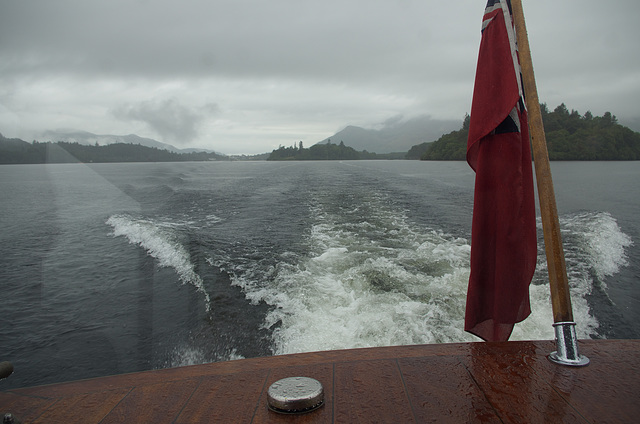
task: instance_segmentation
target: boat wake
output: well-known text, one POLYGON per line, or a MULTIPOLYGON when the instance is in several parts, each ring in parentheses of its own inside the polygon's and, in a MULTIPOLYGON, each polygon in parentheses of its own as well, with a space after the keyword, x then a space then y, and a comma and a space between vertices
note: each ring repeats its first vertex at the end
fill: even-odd
MULTIPOLYGON (((463 331, 470 248, 467 240, 422 227, 410 222, 404 214, 389 210, 379 198, 374 207, 353 209, 345 213, 361 217, 360 221, 346 217, 344 210, 338 216, 324 209, 320 203, 311 207, 316 220, 308 236, 308 254, 293 261, 286 260, 267 270, 252 269, 247 260, 233 272, 233 282, 242 288, 252 303, 265 302, 273 307, 265 318, 264 326, 273 330, 273 354, 377 346, 428 343, 462 342, 478 340, 463 331)), ((595 283, 604 285, 604 277, 614 275, 626 262, 625 249, 631 242, 608 213, 599 212, 564 216, 561 223, 566 240, 567 264, 578 336, 583 339, 597 336, 598 322, 586 300, 595 283)), ((511 340, 549 340, 554 338, 550 295, 542 235, 540 230, 538 266, 530 292, 533 313, 529 318, 515 327, 511 340)))
MULTIPOLYGON (((470 249, 469 241, 417 224, 379 193, 354 206, 344 205, 336 209, 333 202, 313 201, 309 206, 312 222, 302 242, 303 251, 269 252, 271 260, 259 259, 252 248, 243 251, 252 253, 246 257, 240 252, 208 252, 207 263, 230 274, 232 284, 241 288, 247 300, 253 305, 266 304, 270 306, 264 317, 263 328, 271 333, 273 354, 378 346, 462 342, 479 340, 463 331, 470 249)), ((625 249, 633 243, 621 230, 613 217, 606 212, 585 212, 561 217, 566 260, 578 337, 583 338, 597 337, 599 324, 587 300, 595 286, 606 291, 606 278, 616 274, 626 263, 625 249)), ((138 218, 127 215, 113 215, 107 222, 113 229, 113 236, 125 236, 130 243, 139 245, 162 266, 174 268, 183 284, 191 284, 205 296, 207 311, 210 311, 210 298, 187 250, 179 241, 175 231, 182 223, 138 218)), ((540 228, 538 265, 530 291, 532 315, 514 328, 511 340, 553 340, 552 314, 542 232, 540 228)), ((172 355, 171 364, 186 364, 231 359, 239 355, 230 349, 226 358, 204 358, 199 350, 186 348, 172 355)))
POLYGON ((169 358, 161 368, 170 368, 202 364, 207 363, 228 361, 232 360, 245 359, 244 356, 237 353, 236 349, 232 348, 228 349, 224 354, 217 354, 213 356, 209 356, 205 351, 205 349, 201 349, 191 346, 181 345, 173 349, 169 356, 169 358))
POLYGON ((177 240, 174 228, 182 224, 170 221, 162 222, 141 218, 137 218, 127 215, 113 215, 107 220, 107 224, 113 227, 112 235, 116 237, 123 236, 127 238, 129 242, 145 249, 148 254, 157 260, 159 266, 174 268, 182 284, 192 284, 204 297, 207 311, 209 311, 211 302, 201 277, 196 273, 188 251, 177 240))
POLYGON ((356 206, 346 204, 336 209, 333 202, 316 201, 309 206, 313 222, 306 237, 307 254, 299 255, 289 251, 275 267, 259 269, 260 264, 235 260, 235 268, 225 264, 230 271, 233 283, 240 286, 253 303, 265 302, 273 307, 265 317, 264 326, 273 331, 273 354, 283 354, 310 351, 392 345, 470 341, 475 337, 463 332, 465 295, 469 272, 470 247, 466 240, 415 225, 382 195, 358 201, 356 206))

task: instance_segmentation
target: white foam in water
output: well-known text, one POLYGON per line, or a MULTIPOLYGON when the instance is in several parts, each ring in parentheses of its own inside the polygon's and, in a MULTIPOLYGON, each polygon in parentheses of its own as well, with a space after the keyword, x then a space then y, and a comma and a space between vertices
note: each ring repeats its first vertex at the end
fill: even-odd
POLYGON ((219 217, 213 214, 210 214, 206 216, 206 218, 208 221, 208 222, 212 224, 217 223, 222 221, 223 220, 219 217))
POLYGON ((582 213, 563 220, 563 227, 581 236, 581 246, 590 257, 590 264, 598 279, 604 284, 604 279, 617 273, 621 267, 628 265, 625 249, 633 244, 632 239, 621 231, 616 221, 609 213, 601 212, 597 213, 582 213))
POLYGON ((279 263, 268 284, 262 284, 250 278, 251 272, 236 275, 234 282, 243 288, 248 298, 254 301, 264 301, 276 307, 266 316, 265 327, 274 326, 274 354, 281 354, 308 351, 388 345, 469 341, 476 339, 463 331, 465 296, 469 273, 468 267, 470 248, 466 240, 446 236, 430 230, 417 231, 410 226, 404 216, 392 216, 382 211, 362 222, 340 224, 324 211, 316 210, 317 224, 313 226, 308 242, 311 254, 295 264, 279 263))
MULTIPOLYGON (((564 216, 560 218, 568 280, 570 288, 573 313, 578 338, 589 338, 595 335, 599 325, 598 321, 591 313, 587 299, 596 284, 606 290, 605 278, 615 275, 621 267, 627 265, 626 248, 632 244, 632 239, 621 231, 616 221, 608 212, 585 212, 580 214, 564 216)), ((522 331, 535 337, 535 330, 530 329, 531 323, 547 323, 550 327, 553 321, 551 315, 549 283, 541 285, 531 285, 532 305, 550 305, 546 308, 532 308, 532 316, 514 330, 514 334, 522 338, 522 331)), ((548 281, 544 244, 540 241, 538 251, 538 264, 534 280, 548 281)), ((540 220, 538 220, 538 233, 542 231, 540 220)))
POLYGON ((210 357, 201 349, 191 346, 181 346, 173 349, 170 359, 166 362, 162 368, 173 367, 178 367, 203 364, 208 363, 244 359, 243 355, 239 355, 235 349, 229 349, 223 354, 216 354, 212 357, 210 357))
POLYGON ((160 266, 173 268, 183 284, 191 284, 204 295, 206 308, 210 311, 210 298, 204 287, 203 281, 195 271, 188 252, 184 248, 181 244, 175 241, 171 228, 177 225, 173 223, 165 223, 122 215, 113 215, 106 222, 113 227, 113 236, 125 236, 131 243, 143 247, 149 255, 157 259, 160 266))
MULTIPOLYGON (((309 255, 295 263, 283 262, 267 272, 244 268, 235 273, 233 281, 245 291, 247 298, 255 302, 263 301, 275 307, 266 317, 265 326, 274 329, 274 354, 282 354, 309 351, 404 344, 478 341, 476 337, 463 331, 466 293, 468 283, 470 246, 467 241, 411 224, 404 215, 393 214, 380 203, 371 210, 381 210, 376 216, 360 217, 357 223, 344 223, 319 207, 314 210, 317 221, 309 236, 309 255)), ((578 338, 588 338, 594 335, 599 324, 591 314, 586 298, 594 285, 587 268, 592 268, 596 275, 613 275, 625 261, 624 250, 632 241, 619 230, 611 215, 604 213, 565 218, 562 222, 563 229, 585 244, 570 247, 567 262, 578 338)), ((553 319, 543 243, 539 242, 538 266, 530 292, 532 315, 516 326, 510 340, 554 340, 553 319)), ((250 267, 248 260, 241 267, 250 267)))

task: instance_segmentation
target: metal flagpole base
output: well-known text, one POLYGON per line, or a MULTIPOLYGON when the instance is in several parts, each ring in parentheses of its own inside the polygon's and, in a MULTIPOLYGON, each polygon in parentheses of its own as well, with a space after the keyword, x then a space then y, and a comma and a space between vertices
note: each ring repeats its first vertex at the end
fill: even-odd
POLYGON ((583 356, 578 353, 577 338, 575 330, 576 322, 559 322, 553 324, 555 330, 557 351, 552 352, 548 357, 552 362, 563 365, 580 367, 588 365, 590 361, 587 357, 583 356))

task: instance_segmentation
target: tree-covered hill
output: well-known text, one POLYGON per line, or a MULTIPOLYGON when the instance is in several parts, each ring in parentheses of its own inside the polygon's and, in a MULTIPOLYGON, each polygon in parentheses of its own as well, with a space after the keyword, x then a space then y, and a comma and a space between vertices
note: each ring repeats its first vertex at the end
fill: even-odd
POLYGON ((329 139, 327 143, 316 144, 308 148, 304 148, 302 142, 288 147, 281 146, 270 154, 267 160, 272 161, 294 160, 298 161, 307 160, 349 160, 372 159, 399 159, 404 158, 404 153, 377 154, 364 151, 359 152, 351 147, 345 145, 343 141, 338 144, 332 143, 329 139))
POLYGON ((279 149, 273 151, 268 158, 269 161, 286 160, 353 160, 358 159, 358 152, 354 149, 345 145, 343 142, 336 144, 331 143, 314 145, 309 148, 304 148, 301 141, 298 145, 294 145, 290 147, 279 146, 279 149))
POLYGON ((467 139, 469 127, 469 117, 467 114, 464 119, 462 128, 459 130, 453 131, 440 137, 439 139, 429 145, 425 153, 421 156, 420 160, 466 160, 466 155, 467 139))
POLYGON ((618 123, 616 117, 609 112, 605 112, 601 117, 595 117, 588 111, 582 116, 575 110, 569 112, 563 103, 550 113, 543 106, 542 111, 547 143, 551 160, 640 160, 640 134, 618 123))
MULTIPOLYGON (((635 132, 624 126, 618 124, 616 117, 609 112, 604 113, 603 116, 593 116, 589 111, 582 115, 573 109, 570 113, 563 103, 550 112, 545 104, 541 104, 542 115, 550 160, 640 160, 640 133, 635 132)), ((421 156, 421 160, 465 160, 468 133, 469 117, 466 116, 461 129, 444 135, 430 145, 425 153, 421 156)))
POLYGON ((63 142, 51 143, 52 142, 41 143, 36 141, 29 143, 19 139, 7 139, 0 134, 0 164, 20 164, 92 162, 96 163, 107 162, 163 162, 188 161, 229 160, 227 156, 204 152, 178 153, 152 147, 148 147, 135 144, 119 143, 102 146, 63 142))
POLYGON ((427 151, 432 143, 433 142, 423 142, 423 143, 416 145, 412 146, 408 152, 405 157, 407 159, 416 160, 421 158, 427 151))

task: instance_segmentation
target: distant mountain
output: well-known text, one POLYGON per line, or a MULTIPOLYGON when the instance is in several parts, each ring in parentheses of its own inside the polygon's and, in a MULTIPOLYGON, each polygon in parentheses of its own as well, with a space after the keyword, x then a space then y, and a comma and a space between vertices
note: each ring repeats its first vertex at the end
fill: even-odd
POLYGON ((386 121, 380 129, 366 129, 355 126, 348 126, 341 131, 319 142, 318 144, 325 144, 330 141, 335 144, 343 142, 357 150, 379 153, 406 152, 413 146, 421 143, 435 141, 444 134, 460 127, 461 121, 451 120, 437 120, 427 116, 422 116, 406 120, 396 118, 386 121))
POLYGON ((101 146, 119 143, 139 145, 165 150, 176 153, 185 153, 200 152, 215 153, 212 150, 188 148, 189 149, 180 149, 172 145, 160 142, 150 138, 146 138, 131 134, 122 136, 118 135, 99 135, 84 131, 73 131, 69 132, 61 131, 47 131, 42 134, 41 140, 55 142, 62 141, 72 143, 76 143, 84 145, 101 145, 101 146))
POLYGON ((218 154, 214 152, 174 152, 156 147, 150 147, 135 143, 127 143, 117 142, 100 145, 92 144, 81 144, 76 141, 70 141, 42 142, 34 141, 30 144, 18 138, 7 138, 0 134, 0 164, 29 164, 52 163, 102 163, 125 162, 164 162, 232 160, 227 156, 218 154))

